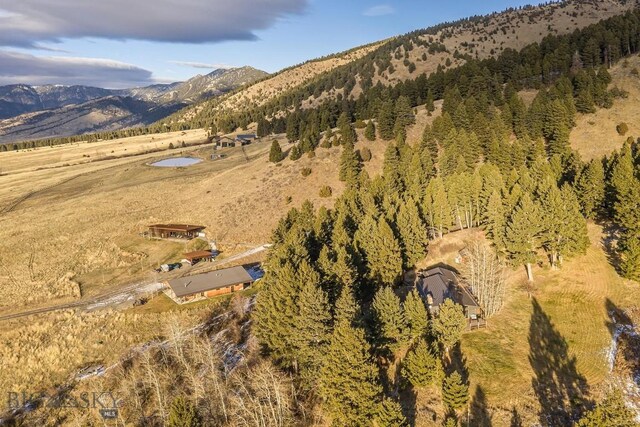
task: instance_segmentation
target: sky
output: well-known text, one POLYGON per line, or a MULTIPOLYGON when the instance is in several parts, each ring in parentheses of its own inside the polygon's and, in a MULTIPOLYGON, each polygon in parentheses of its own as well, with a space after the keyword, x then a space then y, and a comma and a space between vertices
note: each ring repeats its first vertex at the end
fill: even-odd
POLYGON ((206 74, 218 68, 249 66, 271 72, 312 59, 443 22, 524 5, 533 1, 507 0, 458 0, 454 2, 439 0, 399 0, 383 2, 372 0, 24 0, 0 0, 0 85, 20 83, 36 85, 51 84, 78 84, 111 88, 134 87, 185 80, 197 74, 206 74))

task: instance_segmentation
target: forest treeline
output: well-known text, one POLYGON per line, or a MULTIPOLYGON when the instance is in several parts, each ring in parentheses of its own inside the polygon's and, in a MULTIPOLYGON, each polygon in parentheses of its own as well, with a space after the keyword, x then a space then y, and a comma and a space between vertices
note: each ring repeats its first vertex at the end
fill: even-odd
MULTIPOLYGON (((584 54, 590 40, 575 34, 564 38, 547 37, 541 46, 556 46, 540 61, 537 75, 529 74, 527 49, 515 55, 510 70, 520 76, 505 82, 492 73, 474 69, 474 79, 464 79, 470 63, 453 72, 457 77, 441 88, 442 114, 425 127, 421 141, 406 141, 406 127, 414 123, 414 107, 418 100, 404 90, 412 84, 377 89, 395 95, 344 101, 333 124, 330 109, 299 111, 265 125, 279 125, 296 144, 296 157, 339 143, 342 147, 339 176, 348 185, 332 209, 316 209, 308 202, 286 214, 273 234, 273 248, 266 263, 266 273, 253 315, 253 329, 267 355, 295 378, 295 384, 309 405, 318 405, 334 425, 368 425, 395 426, 408 424, 413 415, 405 397, 421 387, 438 387, 445 412, 442 425, 457 425, 460 420, 471 422, 459 412, 469 403, 468 378, 457 344, 467 324, 461 306, 448 301, 436 316, 430 316, 415 289, 404 298, 396 291, 404 272, 425 257, 429 242, 451 231, 482 226, 498 257, 515 266, 524 265, 533 284, 533 265, 546 261, 551 268, 562 268, 564 259, 584 252, 588 245, 587 218, 612 223, 619 234, 616 266, 628 278, 640 280, 640 145, 630 137, 621 149, 607 157, 584 163, 568 144, 577 111, 586 113, 611 106, 620 91, 606 89, 611 81, 606 64, 624 53, 600 44, 591 61, 584 54), (382 175, 371 177, 363 170, 361 158, 354 148, 357 137, 353 122, 365 129, 365 138, 388 140, 382 175), (535 83, 539 93, 529 107, 516 95, 529 82, 535 83), (336 126, 338 131, 320 131, 336 126), (571 40, 579 47, 576 55, 571 40)), ((633 415, 620 404, 622 396, 615 392, 602 404, 566 402, 568 412, 558 416, 566 420, 581 419, 579 426, 633 425, 633 415)), ((619 35, 629 42, 625 54, 635 52, 638 17, 634 12, 586 30, 589 35, 614 27, 619 35), (623 31, 634 27, 633 34, 623 31)), ((434 89, 428 83, 423 89, 427 110, 433 110, 434 89)))

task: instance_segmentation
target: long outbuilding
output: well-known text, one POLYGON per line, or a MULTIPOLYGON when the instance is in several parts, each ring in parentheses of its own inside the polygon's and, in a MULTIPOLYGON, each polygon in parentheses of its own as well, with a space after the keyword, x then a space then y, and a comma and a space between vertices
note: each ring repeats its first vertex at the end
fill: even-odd
POLYGON ((155 224, 149 226, 149 235, 154 238, 165 238, 188 239, 192 239, 199 236, 200 234, 206 227, 200 225, 178 224, 155 224))

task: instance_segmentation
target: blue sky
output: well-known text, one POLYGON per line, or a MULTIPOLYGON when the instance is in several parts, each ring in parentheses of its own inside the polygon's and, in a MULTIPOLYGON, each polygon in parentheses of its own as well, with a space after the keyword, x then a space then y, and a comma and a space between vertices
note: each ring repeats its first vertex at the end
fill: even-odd
POLYGON ((151 83, 184 80, 196 74, 206 74, 216 67, 249 65, 271 72, 314 58, 442 22, 524 5, 530 2, 514 0, 460 0, 455 2, 424 0, 398 0, 394 2, 319 0, 112 0, 101 2, 82 0, 0 0, 0 84, 18 83, 41 84, 88 84, 106 87, 138 86, 151 83))

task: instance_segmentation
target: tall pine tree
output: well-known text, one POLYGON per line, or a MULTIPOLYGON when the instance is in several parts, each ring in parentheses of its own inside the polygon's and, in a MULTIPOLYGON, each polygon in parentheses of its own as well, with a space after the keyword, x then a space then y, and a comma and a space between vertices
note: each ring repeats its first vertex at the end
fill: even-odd
POLYGON ((321 381, 320 390, 327 412, 331 417, 334 425, 349 426, 361 426, 368 425, 378 412, 382 394, 378 371, 372 356, 370 347, 366 339, 364 330, 359 324, 357 306, 349 290, 345 288, 336 305, 335 326, 325 353, 319 377, 321 381))

